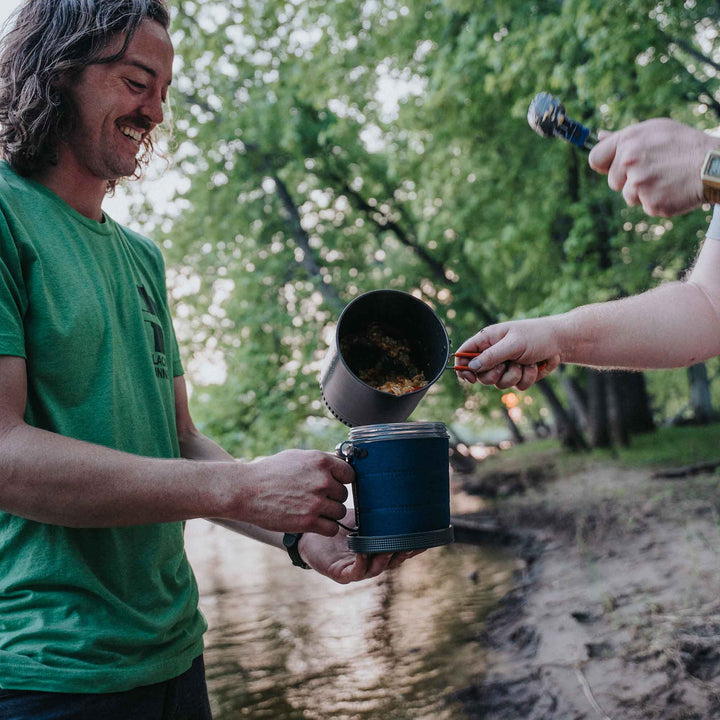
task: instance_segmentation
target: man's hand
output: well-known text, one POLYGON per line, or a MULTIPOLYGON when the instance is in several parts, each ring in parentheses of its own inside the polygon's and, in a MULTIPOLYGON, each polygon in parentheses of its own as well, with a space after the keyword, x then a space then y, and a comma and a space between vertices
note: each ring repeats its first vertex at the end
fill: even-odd
POLYGON ((287 450, 272 456, 260 459, 248 464, 237 463, 237 478, 231 478, 228 490, 232 497, 222 516, 251 523, 267 530, 286 532, 310 532, 332 537, 338 532, 337 520, 341 520, 345 515, 344 501, 349 497, 345 485, 354 481, 354 471, 349 464, 332 454, 308 450, 287 450))
POLYGON ((468 370, 457 370, 458 377, 471 383, 479 382, 505 389, 515 386, 520 390, 525 390, 557 368, 560 362, 560 349, 554 334, 553 318, 544 318, 506 322, 487 327, 461 345, 457 353, 479 352, 478 357, 470 360, 460 357, 456 358, 456 365, 467 365, 468 370))
POLYGON ((588 160, 591 167, 598 172, 608 175, 608 185, 612 190, 621 191, 628 206, 640 205, 648 215, 667 217, 686 213, 700 206, 704 200, 700 175, 701 167, 707 151, 720 146, 720 139, 666 118, 658 118, 636 124, 614 133, 600 132, 600 142, 592 149, 588 160))
MULTIPOLYGON (((303 560, 318 572, 341 584, 345 584, 374 577, 387 570, 397 567, 409 558, 419 554, 421 550, 392 553, 370 554, 356 554, 348 549, 347 540, 348 531, 342 528, 332 539, 315 534, 304 534, 300 541, 298 549, 303 560)), ((348 509, 342 523, 349 526, 354 525, 355 514, 353 509, 348 509)))

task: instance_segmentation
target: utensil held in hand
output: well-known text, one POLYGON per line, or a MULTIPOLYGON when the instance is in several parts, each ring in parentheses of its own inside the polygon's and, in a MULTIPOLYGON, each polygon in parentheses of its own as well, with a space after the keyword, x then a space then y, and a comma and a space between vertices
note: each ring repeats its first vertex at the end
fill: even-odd
MULTIPOLYGON (((452 357, 474 358, 479 356, 481 352, 457 352, 452 354, 452 357)), ((472 372, 474 371, 467 366, 459 365, 449 365, 444 369, 449 369, 472 372)), ((547 360, 544 360, 536 363, 539 371, 544 369, 547 364, 547 360)))
POLYGON ((589 151, 597 144, 598 140, 596 133, 581 123, 568 117, 564 105, 556 98, 546 92, 541 92, 534 97, 528 109, 527 118, 529 125, 540 135, 547 138, 558 137, 585 151, 589 151))

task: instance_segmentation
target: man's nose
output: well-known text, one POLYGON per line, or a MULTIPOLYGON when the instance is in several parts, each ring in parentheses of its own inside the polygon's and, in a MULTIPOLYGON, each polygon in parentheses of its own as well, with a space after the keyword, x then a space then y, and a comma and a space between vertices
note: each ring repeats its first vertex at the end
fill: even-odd
POLYGON ((155 126, 161 124, 164 118, 163 101, 160 95, 153 95, 148 97, 143 104, 141 110, 142 114, 155 126))

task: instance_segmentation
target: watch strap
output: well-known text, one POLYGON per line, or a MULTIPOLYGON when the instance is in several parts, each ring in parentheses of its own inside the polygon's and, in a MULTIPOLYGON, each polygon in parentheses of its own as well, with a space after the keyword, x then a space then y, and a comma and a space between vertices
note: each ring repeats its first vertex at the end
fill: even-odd
POLYGON ((285 533, 283 537, 283 544, 287 551, 293 565, 305 569, 310 569, 310 567, 302 558, 299 552, 298 544, 303 533, 285 533))

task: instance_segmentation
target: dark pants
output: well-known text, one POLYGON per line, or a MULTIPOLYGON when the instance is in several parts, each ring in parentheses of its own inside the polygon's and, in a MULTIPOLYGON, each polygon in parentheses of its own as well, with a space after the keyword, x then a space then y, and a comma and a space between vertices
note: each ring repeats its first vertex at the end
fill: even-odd
POLYGON ((0 690, 0 720, 211 720, 203 660, 201 655, 193 663, 190 669, 181 675, 168 681, 121 692, 100 694, 80 693, 59 693, 13 690, 0 690))

